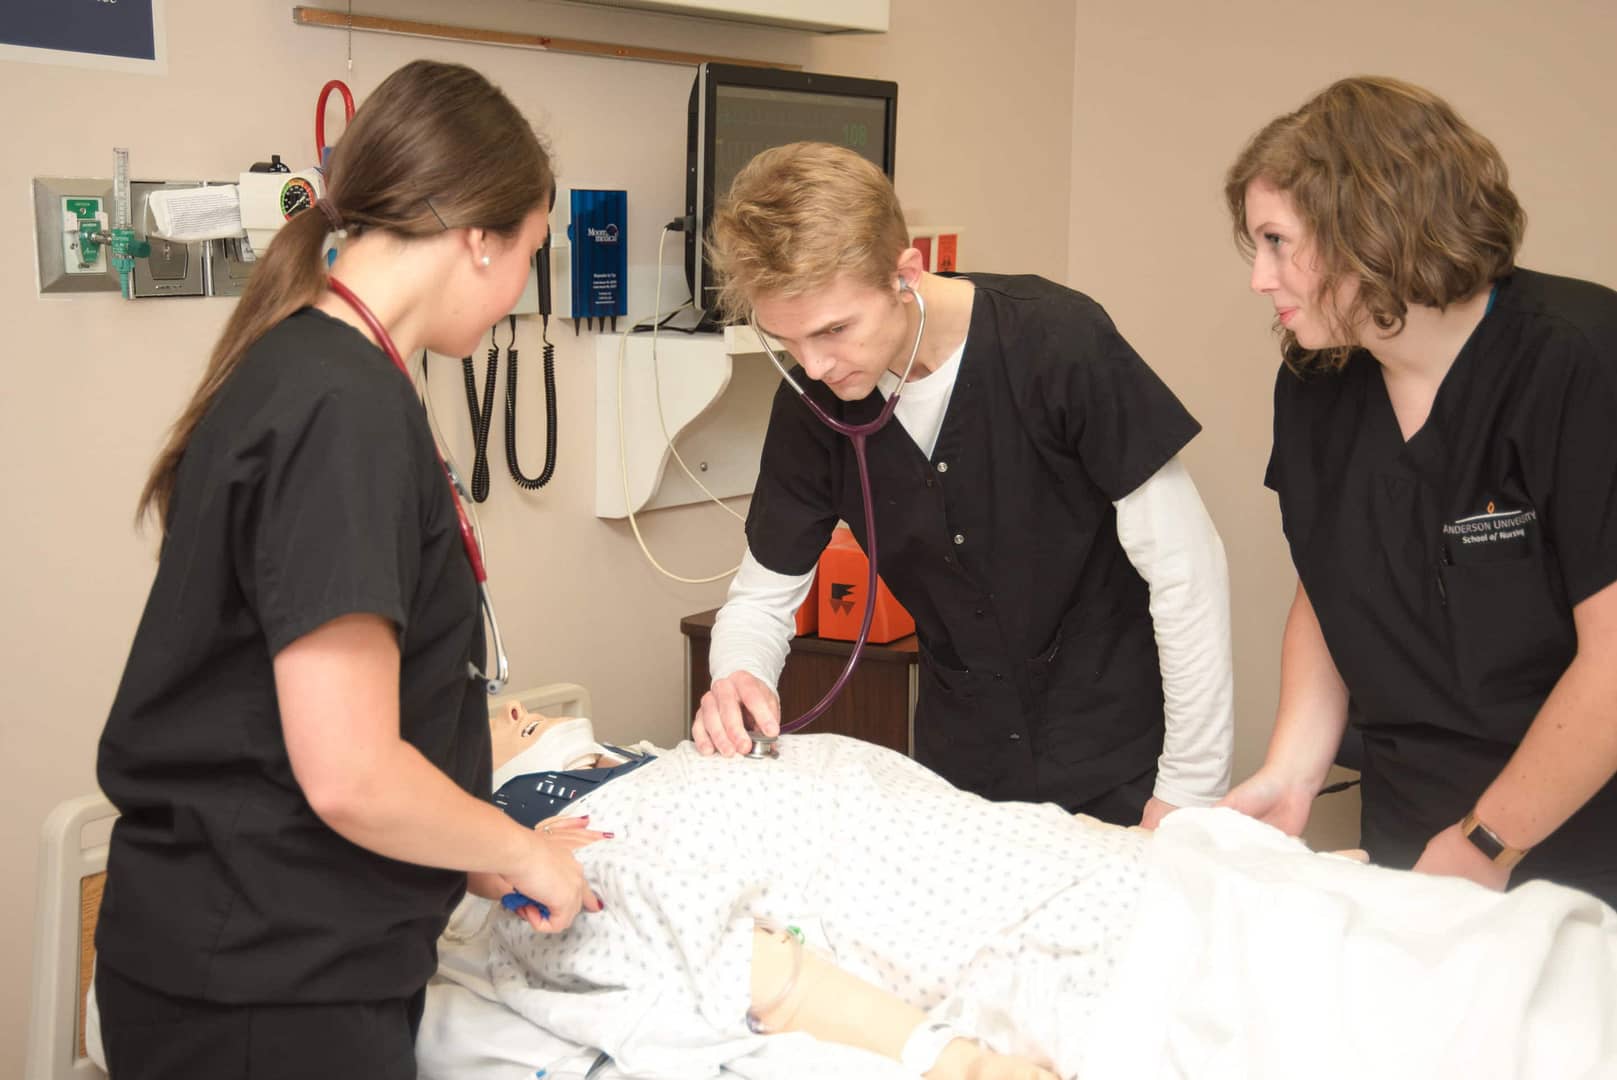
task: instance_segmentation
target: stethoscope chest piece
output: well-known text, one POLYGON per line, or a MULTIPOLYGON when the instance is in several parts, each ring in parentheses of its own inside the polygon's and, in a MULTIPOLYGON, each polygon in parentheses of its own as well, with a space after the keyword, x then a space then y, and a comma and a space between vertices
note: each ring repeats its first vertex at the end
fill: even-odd
POLYGON ((757 732, 749 732, 752 742, 752 746, 745 756, 749 758, 759 760, 773 758, 779 759, 778 736, 767 736, 757 732))

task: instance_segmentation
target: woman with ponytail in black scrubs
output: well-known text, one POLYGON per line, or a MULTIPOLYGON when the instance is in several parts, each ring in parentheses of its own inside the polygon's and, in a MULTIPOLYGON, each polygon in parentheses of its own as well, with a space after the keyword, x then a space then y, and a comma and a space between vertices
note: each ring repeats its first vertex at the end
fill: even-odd
POLYGON ((96 995, 110 1074, 121 1080, 415 1078, 414 1040, 441 930, 467 888, 495 898, 515 888, 548 906, 518 914, 542 931, 563 930, 580 911, 600 908, 572 851, 601 835, 578 827, 533 832, 488 803, 490 758, 479 589, 447 477, 403 358, 427 348, 460 356, 515 302, 544 237, 555 184, 547 152, 519 109, 479 73, 459 66, 419 60, 386 77, 361 106, 330 158, 323 199, 285 224, 261 256, 196 389, 153 467, 139 505, 163 525, 157 572, 99 748, 98 781, 118 810, 97 934, 96 995), (345 236, 329 272, 321 256, 331 232, 345 236))
POLYGON ((1225 801, 1294 833, 1300 831, 1349 724, 1364 740, 1362 843, 1377 863, 1467 877, 1496 888, 1528 878, 1551 878, 1617 903, 1617 898, 1617 517, 1617 293, 1596 284, 1533 272, 1514 265, 1525 222, 1497 149, 1432 93, 1393 79, 1355 78, 1339 82, 1258 132, 1229 171, 1225 188, 1239 244, 1253 258, 1252 288, 1274 304, 1285 358, 1275 389, 1274 447, 1265 482, 1276 491, 1299 583, 1283 640, 1280 705, 1266 762, 1225 801))

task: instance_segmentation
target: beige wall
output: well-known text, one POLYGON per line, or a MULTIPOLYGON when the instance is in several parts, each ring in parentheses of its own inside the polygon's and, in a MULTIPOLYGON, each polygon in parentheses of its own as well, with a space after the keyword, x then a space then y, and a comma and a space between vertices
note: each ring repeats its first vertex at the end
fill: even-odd
MULTIPOLYGON (((1238 718, 1238 776, 1260 763, 1277 695, 1279 633, 1295 582, 1272 495, 1260 485, 1269 448, 1272 384, 1279 356, 1269 333, 1270 307, 1246 290, 1247 269, 1233 248, 1221 193, 1222 173, 1249 135, 1337 77, 1359 73, 1388 74, 1424 84, 1442 95, 1501 148, 1530 219, 1522 263, 1617 286, 1617 74, 1602 43, 1617 41, 1617 5, 1586 0, 1558 0, 1532 5, 1486 0, 1273 5, 1250 0, 1130 5, 1079 1, 1075 41, 1070 283, 1101 298, 1130 340, 1178 392, 1205 427, 1186 456, 1226 543, 1233 585, 1238 718)), ((1356 828, 1356 796, 1333 796, 1316 814, 1319 840, 1350 839, 1356 828)))
MULTIPOLYGON (((311 106, 323 80, 344 76, 361 96, 398 64, 421 55, 468 62, 496 78, 551 136, 566 180, 630 188, 632 260, 655 258, 655 229, 682 210, 687 69, 358 34, 352 75, 345 71, 343 34, 292 26, 289 0, 167 0, 170 68, 166 77, 119 75, 0 61, 0 97, 21 105, 6 112, 0 180, 0 308, 9 373, 0 402, 0 490, 8 525, 0 536, 0 682, 8 691, 0 722, 0 781, 9 808, 0 830, 0 984, 0 1076, 20 1072, 27 1012, 38 828, 51 805, 94 788, 93 753, 153 571, 151 542, 130 530, 132 503, 161 433, 191 388, 230 301, 174 300, 126 304, 112 297, 40 298, 33 265, 30 177, 110 175, 112 146, 130 147, 135 178, 225 178, 274 151, 301 165, 312 155, 311 106)), ((968 35, 978 7, 970 0, 895 0, 891 34, 869 39, 828 38, 521 0, 468 0, 449 9, 426 0, 362 4, 364 11, 773 60, 900 81, 899 193, 918 214, 968 227, 964 256, 980 266, 1062 274, 1066 262, 1074 9, 1064 0, 999 3, 991 40, 968 35), (988 197, 1018 176, 1029 178, 1012 206, 988 197)), ((626 526, 593 518, 593 346, 556 328, 563 433, 556 481, 532 496, 502 480, 500 429, 494 432, 495 494, 483 511, 493 583, 519 686, 566 678, 591 686, 608 735, 675 738, 683 721, 680 616, 718 604, 723 586, 689 587, 661 580, 643 561, 626 526)), ((721 570, 741 549, 738 527, 710 506, 659 512, 643 520, 648 539, 665 562, 687 573, 721 570)), ((453 367, 435 382, 437 408, 456 453, 465 456, 466 426, 453 367)), ((527 469, 537 471, 543 421, 525 395, 527 469)), ((535 330, 524 327, 520 341, 535 388, 539 355, 535 330)), ((650 281, 642 274, 631 293, 636 311, 650 305, 650 281)))

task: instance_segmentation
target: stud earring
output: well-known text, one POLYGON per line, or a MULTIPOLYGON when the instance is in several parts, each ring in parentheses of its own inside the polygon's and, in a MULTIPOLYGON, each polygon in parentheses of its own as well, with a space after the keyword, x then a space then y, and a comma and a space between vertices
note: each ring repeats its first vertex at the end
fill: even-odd
POLYGON ((491 265, 491 257, 485 254, 480 258, 480 266, 487 267, 491 265))

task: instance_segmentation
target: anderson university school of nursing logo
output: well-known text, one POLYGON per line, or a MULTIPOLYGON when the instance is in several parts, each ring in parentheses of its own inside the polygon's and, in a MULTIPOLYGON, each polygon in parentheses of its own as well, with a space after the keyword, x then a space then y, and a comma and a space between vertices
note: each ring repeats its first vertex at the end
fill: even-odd
POLYGON ((1527 544, 1528 531, 1538 519, 1534 508, 1499 509, 1494 501, 1490 499, 1484 513, 1458 519, 1444 524, 1442 528, 1445 538, 1460 552, 1482 548, 1515 547, 1527 544))

